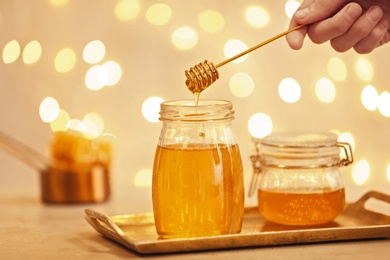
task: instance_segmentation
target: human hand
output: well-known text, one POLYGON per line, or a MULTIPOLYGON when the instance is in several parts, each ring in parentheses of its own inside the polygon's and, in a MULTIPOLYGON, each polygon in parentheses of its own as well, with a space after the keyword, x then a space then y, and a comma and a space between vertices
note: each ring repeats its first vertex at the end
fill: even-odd
POLYGON ((389 29, 390 21, 390 1, 386 0, 374 0, 370 1, 358 0, 354 2, 347 0, 305 0, 298 9, 291 20, 290 24, 290 28, 294 27, 300 24, 306 24, 308 25, 287 35, 286 39, 291 48, 297 50, 301 48, 306 34, 315 43, 319 44, 329 41, 332 47, 339 52, 344 52, 352 48, 358 53, 362 54, 371 52, 376 48, 390 41, 390 33, 389 29))

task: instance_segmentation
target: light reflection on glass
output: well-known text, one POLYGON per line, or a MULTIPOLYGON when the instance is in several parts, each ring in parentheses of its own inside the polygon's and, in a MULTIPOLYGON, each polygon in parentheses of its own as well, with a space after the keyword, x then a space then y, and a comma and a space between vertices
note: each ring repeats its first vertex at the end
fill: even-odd
POLYGON ((272 120, 267 114, 261 113, 257 113, 253 115, 249 118, 248 125, 248 129, 251 135, 256 138, 262 138, 268 135, 272 132, 273 125, 272 120))
POLYGON ((300 99, 301 95, 301 88, 299 84, 295 79, 291 78, 284 78, 280 83, 278 89, 279 95, 283 101, 287 102, 288 103, 294 103, 298 101, 300 99))
POLYGON ((247 97, 251 95, 254 89, 254 82, 252 78, 252 77, 245 73, 240 72, 235 74, 230 78, 229 85, 230 90, 235 96, 243 98, 243 97, 247 97))
POLYGON ((19 43, 15 40, 12 40, 6 44, 3 50, 3 62, 7 64, 12 63, 17 60, 20 54, 20 47, 19 43))
POLYGON ((193 29, 189 27, 182 27, 175 30, 172 35, 172 41, 175 47, 181 50, 187 50, 191 49, 197 44, 198 40, 198 36, 197 32, 193 29))
POLYGON ((200 26, 205 32, 210 33, 217 33, 221 31, 224 27, 225 21, 223 16, 218 12, 214 10, 208 10, 201 12, 198 18, 198 22, 200 26))
POLYGON ((160 103, 164 101, 162 98, 158 97, 150 97, 143 102, 142 107, 142 113, 145 119, 150 122, 157 122, 159 121, 160 103))
MULTIPOLYGON (((227 41, 224 46, 224 54, 227 59, 232 57, 248 49, 246 44, 239 40, 233 39, 228 41, 227 41)), ((248 56, 248 54, 246 54, 232 61, 234 63, 240 63, 246 60, 248 56)))
POLYGON ((378 108, 378 103, 379 97, 378 93, 375 88, 371 85, 367 85, 363 90, 361 93, 361 101, 363 105, 367 110, 372 111, 376 110, 377 106, 378 108))
POLYGON ((270 18, 267 10, 260 6, 251 6, 247 8, 245 12, 245 17, 249 25, 250 25, 256 28, 260 28, 264 27, 269 24, 270 18))
POLYGON ((147 20, 150 24, 158 26, 166 24, 169 21, 171 17, 172 11, 169 5, 162 3, 156 3, 158 4, 154 4, 147 9, 146 14, 146 18, 147 20))
POLYGON ((370 175, 370 166, 367 160, 361 160, 357 162, 356 162, 353 167, 352 170, 352 178, 354 182, 358 185, 362 185, 367 182, 368 179, 370 175))

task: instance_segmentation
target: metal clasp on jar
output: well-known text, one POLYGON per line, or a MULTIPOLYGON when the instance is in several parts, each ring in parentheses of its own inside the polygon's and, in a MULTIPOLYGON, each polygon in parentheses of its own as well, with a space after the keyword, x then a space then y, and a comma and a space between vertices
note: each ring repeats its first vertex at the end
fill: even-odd
MULTIPOLYGON (((255 141, 256 150, 256 154, 251 156, 250 157, 250 158, 252 162, 253 170, 253 174, 251 180, 249 190, 247 195, 251 197, 255 192, 257 188, 258 183, 260 174, 261 174, 263 167, 262 169, 260 150, 261 139, 253 138, 254 143, 255 141)), ((340 149, 343 154, 344 155, 340 155, 340 160, 337 164, 333 165, 318 165, 318 167, 324 167, 337 166, 341 167, 343 166, 347 166, 352 163, 353 163, 353 158, 352 149, 350 144, 346 142, 337 142, 337 144, 336 144, 340 149)), ((303 168, 301 169, 307 168, 303 166, 299 167, 295 166, 294 168, 303 168)))
POLYGON ((338 147, 344 152, 345 157, 340 160, 339 165, 340 166, 346 166, 352 163, 353 163, 353 158, 351 145, 349 143, 343 142, 337 142, 338 147))

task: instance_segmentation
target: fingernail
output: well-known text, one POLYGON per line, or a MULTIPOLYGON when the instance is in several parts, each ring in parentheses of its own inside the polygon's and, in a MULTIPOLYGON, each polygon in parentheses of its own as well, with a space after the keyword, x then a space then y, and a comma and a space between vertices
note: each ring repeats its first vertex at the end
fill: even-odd
POLYGON ((347 12, 351 19, 352 20, 354 21, 355 20, 361 15, 361 8, 356 8, 356 6, 352 5, 347 8, 347 12))
POLYGON ((306 17, 307 17, 308 13, 309 15, 309 10, 308 8, 304 8, 304 9, 297 10, 294 15, 296 17, 300 19, 302 19, 306 17))
POLYGON ((382 10, 379 8, 372 8, 368 11, 367 16, 371 19, 372 19, 373 22, 377 22, 378 21, 382 18, 383 14, 382 10))

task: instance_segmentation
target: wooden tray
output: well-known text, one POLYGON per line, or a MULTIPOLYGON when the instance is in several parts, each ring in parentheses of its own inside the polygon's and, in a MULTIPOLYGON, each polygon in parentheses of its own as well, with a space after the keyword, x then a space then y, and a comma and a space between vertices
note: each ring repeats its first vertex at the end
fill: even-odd
POLYGON ((367 210, 363 207, 370 197, 390 204, 390 196, 374 191, 367 193, 355 203, 347 205, 344 211, 332 222, 325 225, 306 227, 287 226, 275 224, 265 220, 257 210, 257 208, 246 208, 241 234, 191 238, 159 239, 155 230, 153 213, 107 216, 92 209, 85 209, 86 219, 98 232, 130 249, 142 254, 197 251, 205 250, 263 246, 295 244, 333 241, 379 238, 390 238, 390 216, 367 210))

